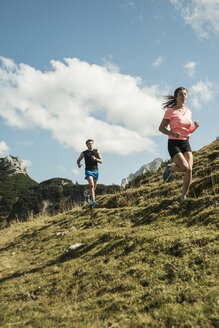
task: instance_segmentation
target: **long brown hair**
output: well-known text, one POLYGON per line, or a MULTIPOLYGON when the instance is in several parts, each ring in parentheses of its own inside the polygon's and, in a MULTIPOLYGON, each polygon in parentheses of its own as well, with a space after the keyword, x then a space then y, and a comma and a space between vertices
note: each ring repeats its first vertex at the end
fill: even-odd
POLYGON ((179 87, 174 91, 174 95, 167 95, 163 97, 167 100, 162 104, 162 109, 166 110, 167 108, 171 108, 177 105, 176 99, 178 95, 178 92, 181 90, 186 90, 186 91, 188 90, 184 87, 179 87))

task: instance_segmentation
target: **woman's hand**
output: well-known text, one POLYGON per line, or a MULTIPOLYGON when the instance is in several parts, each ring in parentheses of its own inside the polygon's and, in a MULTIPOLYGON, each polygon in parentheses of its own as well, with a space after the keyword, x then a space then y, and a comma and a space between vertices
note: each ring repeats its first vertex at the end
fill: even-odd
POLYGON ((180 137, 180 133, 176 133, 172 132, 171 135, 175 138, 179 138, 180 137))
POLYGON ((93 161, 97 161, 97 158, 93 155, 92 154, 91 158, 93 161))
POLYGON ((190 133, 193 133, 199 126, 199 121, 195 121, 194 124, 194 126, 191 126, 189 129, 190 133))

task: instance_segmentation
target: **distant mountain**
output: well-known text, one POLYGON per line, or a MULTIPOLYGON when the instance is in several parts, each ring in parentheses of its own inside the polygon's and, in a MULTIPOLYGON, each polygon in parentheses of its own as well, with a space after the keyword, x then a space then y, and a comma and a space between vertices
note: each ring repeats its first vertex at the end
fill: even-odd
POLYGON ((121 186, 124 187, 135 178, 149 171, 157 171, 160 167, 163 161, 162 159, 158 158, 156 158, 156 159, 149 163, 144 165, 137 171, 133 174, 134 173, 130 173, 128 177, 123 179, 122 178, 121 186))
POLYGON ((28 192, 29 188, 33 187, 33 186, 37 185, 37 182, 30 178, 27 170, 22 161, 18 157, 8 156, 4 158, 0 158, 0 227, 6 224, 8 215, 11 213, 13 206, 16 202, 21 196, 23 192, 28 192))
POLYGON ((11 171, 9 174, 11 175, 18 174, 22 174, 27 175, 29 174, 27 169, 24 164, 22 160, 17 157, 14 157, 10 155, 9 155, 4 158, 0 158, 0 169, 6 169, 8 172, 11 171))

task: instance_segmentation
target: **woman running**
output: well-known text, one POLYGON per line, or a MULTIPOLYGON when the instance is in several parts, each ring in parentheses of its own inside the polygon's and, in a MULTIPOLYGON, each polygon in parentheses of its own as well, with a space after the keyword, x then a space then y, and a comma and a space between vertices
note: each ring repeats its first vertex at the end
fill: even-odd
POLYGON ((178 87, 174 92, 174 96, 170 95, 165 96, 166 100, 162 105, 162 108, 166 111, 160 125, 159 130, 161 133, 168 135, 168 150, 170 155, 172 159, 175 164, 176 165, 172 166, 168 163, 163 173, 163 178, 166 182, 174 171, 184 172, 182 192, 179 202, 182 203, 185 198, 192 180, 192 175, 193 157, 191 148, 189 142, 190 135, 199 127, 199 121, 195 121, 192 127, 192 114, 190 110, 184 106, 187 98, 187 89, 183 87, 178 87), (166 129, 169 124, 170 130, 166 129))

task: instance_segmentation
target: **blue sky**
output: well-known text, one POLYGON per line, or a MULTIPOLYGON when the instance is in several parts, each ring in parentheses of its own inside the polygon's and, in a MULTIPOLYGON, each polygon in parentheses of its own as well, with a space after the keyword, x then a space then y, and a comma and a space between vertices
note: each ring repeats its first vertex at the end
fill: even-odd
POLYGON ((81 151, 86 149, 84 142, 89 138, 94 138, 96 148, 100 149, 103 157, 103 163, 100 167, 100 183, 109 184, 120 184, 122 179, 157 157, 168 159, 167 144, 167 137, 158 132, 158 127, 164 113, 161 109, 162 97, 173 92, 179 86, 186 86, 189 91, 187 105, 193 113, 193 120, 200 120, 200 127, 191 137, 192 149, 197 150, 213 141, 218 135, 219 69, 219 0, 213 0, 77 0, 0 0, 0 158, 10 154, 21 158, 28 167, 30 177, 39 182, 55 177, 69 178, 74 182, 84 183, 84 167, 78 170, 76 161, 81 151))

